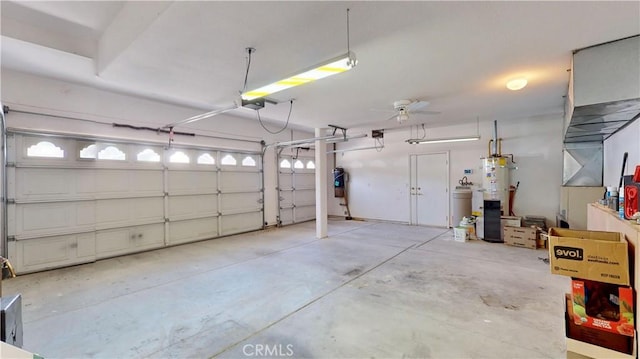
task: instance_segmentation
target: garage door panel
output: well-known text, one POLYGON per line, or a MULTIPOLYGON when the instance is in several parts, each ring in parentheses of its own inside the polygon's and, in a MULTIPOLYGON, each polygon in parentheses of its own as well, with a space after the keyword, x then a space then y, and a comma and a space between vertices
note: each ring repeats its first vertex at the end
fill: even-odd
POLYGON ((295 176, 295 185, 296 189, 311 189, 315 188, 315 174, 313 173, 296 173, 295 176))
POLYGON ((296 190, 295 195, 295 200, 296 206, 309 205, 315 205, 315 190, 296 190))
POLYGON ((173 196, 169 198, 169 216, 170 220, 178 220, 217 215, 218 211, 217 198, 217 194, 210 194, 208 195, 197 195, 173 196))
POLYGON ((39 203, 17 204, 15 208, 16 224, 15 235, 20 236, 25 236, 50 235, 50 232, 62 232, 66 233, 93 230, 93 224, 95 220, 95 207, 92 201, 84 202, 39 203))
MULTIPOLYGON (((58 267, 157 248, 172 244, 182 243, 236 233, 261 229, 263 225, 262 161, 260 153, 221 152, 199 148, 165 149, 160 146, 149 146, 129 140, 118 141, 37 135, 10 134, 8 142, 8 157, 15 166, 7 168, 8 198, 16 200, 8 205, 8 235, 15 237, 9 243, 9 254, 18 264, 20 271, 29 272, 58 267), (191 159, 191 163, 183 163, 185 156, 175 155, 179 150, 191 159)), ((289 187, 293 183, 289 177, 289 187)))
POLYGON ((227 213, 248 212, 262 209, 261 200, 261 193, 231 193, 229 194, 221 194, 221 210, 222 214, 227 213))
POLYGON ((293 188, 293 177, 291 173, 280 173, 279 176, 279 188, 283 190, 289 190, 293 188))
POLYGON ((254 191, 259 191, 261 188, 261 180, 260 173, 252 172, 221 172, 221 178, 220 189, 224 192, 232 192, 239 191, 243 192, 254 191))
POLYGON ((96 228, 101 229, 128 226, 144 223, 155 222, 164 222, 163 197, 149 197, 147 198, 132 198, 122 199, 100 200, 96 201, 96 228))
POLYGON ((297 206, 295 209, 295 222, 299 222, 311 220, 315 219, 316 211, 316 210, 315 206, 297 206))
POLYGON ((286 156, 281 156, 278 158, 279 170, 279 179, 280 183, 279 188, 280 206, 279 210, 280 224, 285 225, 309 220, 315 218, 315 170, 313 166, 314 157, 300 157, 294 158, 286 156), (283 163, 294 168, 282 168, 283 163))
POLYGON ((96 235, 96 258, 102 258, 156 248, 158 248, 164 245, 164 223, 157 224, 116 229, 98 231, 96 235))
POLYGON ((221 235, 227 235, 244 232, 261 229, 262 227, 262 212, 254 212, 252 213, 245 213, 232 215, 228 215, 222 216, 221 223, 221 235))
POLYGON ((163 175, 161 171, 149 170, 115 170, 103 169, 96 172, 95 181, 96 184, 95 193, 114 196, 121 195, 129 195, 154 194, 163 193, 163 175))
POLYGON ((205 193, 217 193, 217 173, 213 171, 169 171, 168 186, 170 194, 205 193))
POLYGON ((176 244, 185 243, 193 241, 217 237, 218 235, 218 217, 209 217, 203 218, 173 222, 169 224, 169 244, 176 244))
POLYGON ((280 203, 280 207, 285 208, 289 208, 293 206, 293 201, 294 203, 293 196, 294 192, 291 190, 287 191, 283 190, 279 192, 280 198, 279 197, 280 203))
POLYGON ((95 237, 94 233, 86 233, 82 234, 39 238, 12 242, 13 251, 15 251, 15 268, 18 273, 23 273, 52 268, 67 265, 90 262, 95 260, 95 237))
POLYGON ((63 198, 75 194, 75 190, 74 186, 75 180, 75 171, 71 170, 41 169, 28 169, 22 168, 17 170, 16 195, 16 200, 28 199, 63 198))
POLYGON ((293 208, 281 208, 280 211, 280 224, 282 225, 286 225, 293 224, 293 208))

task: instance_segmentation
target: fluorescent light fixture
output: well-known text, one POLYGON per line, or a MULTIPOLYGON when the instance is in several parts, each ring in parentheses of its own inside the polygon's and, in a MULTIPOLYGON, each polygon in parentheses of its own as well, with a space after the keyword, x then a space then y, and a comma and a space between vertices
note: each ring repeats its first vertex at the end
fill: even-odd
POLYGON ((376 149, 381 149, 385 147, 383 146, 370 146, 372 147, 353 148, 345 149, 341 149, 329 151, 325 152, 328 154, 337 153, 341 153, 353 151, 365 150, 376 149))
POLYGON ((274 93, 293 87, 308 83, 320 79, 347 71, 356 66, 357 61, 353 52, 348 53, 324 62, 309 69, 303 71, 295 75, 253 90, 245 92, 240 96, 245 100, 250 100, 267 96, 274 93))
POLYGON ((520 90, 524 88, 527 85, 528 81, 524 78, 518 78, 510 80, 506 83, 506 87, 511 90, 514 91, 520 90))
POLYGON ((473 136, 471 137, 448 138, 436 139, 410 139, 406 140, 407 143, 411 144, 415 144, 438 143, 457 142, 472 141, 479 140, 481 136, 473 136))

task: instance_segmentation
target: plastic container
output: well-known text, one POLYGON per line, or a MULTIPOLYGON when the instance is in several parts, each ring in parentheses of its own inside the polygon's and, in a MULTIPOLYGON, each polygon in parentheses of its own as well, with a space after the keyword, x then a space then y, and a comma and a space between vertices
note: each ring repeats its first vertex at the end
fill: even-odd
POLYGON ((619 199, 618 208, 619 218, 624 220, 625 218, 625 213, 624 194, 624 189, 625 188, 621 187, 619 192, 619 196, 618 201, 619 199))
POLYGON ((613 210, 616 211, 618 210, 618 200, 619 202, 617 188, 613 187, 607 187, 607 194, 606 196, 608 207, 613 210))

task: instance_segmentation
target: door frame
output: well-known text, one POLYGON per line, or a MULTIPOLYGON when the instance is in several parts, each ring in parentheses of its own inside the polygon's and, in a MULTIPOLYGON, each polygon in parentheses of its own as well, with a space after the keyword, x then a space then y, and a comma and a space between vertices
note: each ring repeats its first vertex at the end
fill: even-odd
POLYGON ((414 175, 418 175, 414 171, 416 170, 413 165, 414 161, 412 161, 414 157, 417 165, 417 156, 430 155, 445 154, 446 158, 446 190, 448 198, 446 211, 447 221, 447 227, 451 229, 451 213, 450 168, 450 151, 433 151, 435 152, 417 153, 409 154, 409 189, 408 193, 409 201, 409 225, 417 225, 417 214, 414 210, 414 199, 417 200, 412 193, 411 188, 414 181, 414 175))

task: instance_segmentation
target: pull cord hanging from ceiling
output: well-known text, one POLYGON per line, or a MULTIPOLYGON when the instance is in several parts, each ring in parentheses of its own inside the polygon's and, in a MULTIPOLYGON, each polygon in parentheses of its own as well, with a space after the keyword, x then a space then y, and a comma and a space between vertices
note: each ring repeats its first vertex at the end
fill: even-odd
POLYGON ((291 113, 292 113, 293 99, 291 99, 290 102, 290 107, 285 125, 279 130, 273 131, 270 130, 266 127, 261 119, 259 110, 256 111, 258 120, 262 128, 266 131, 271 134, 278 134, 282 132, 286 129, 287 129, 290 119, 291 113))

